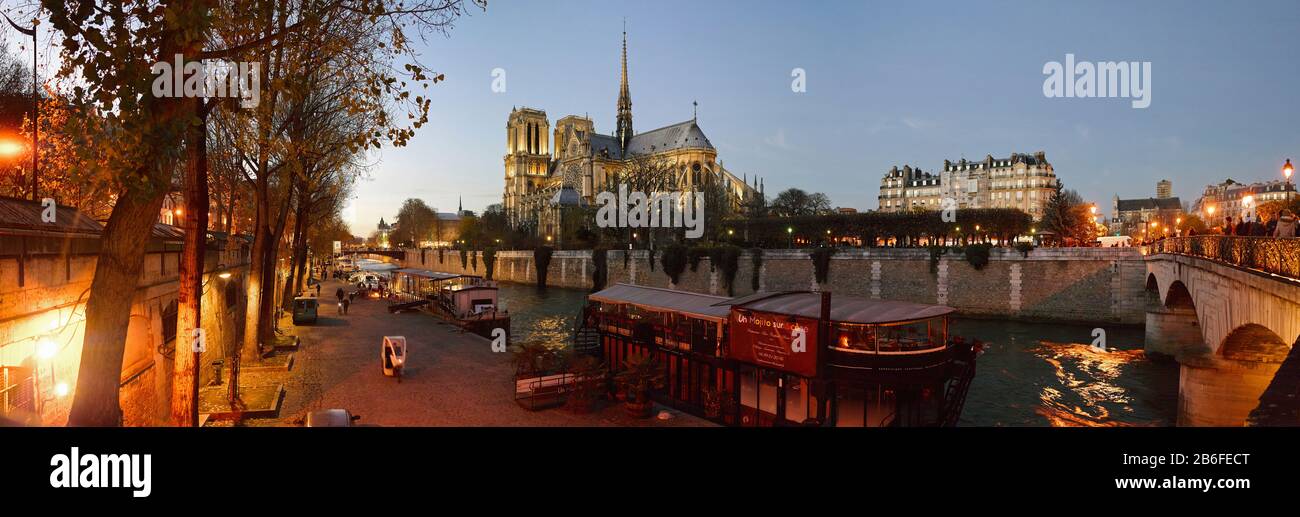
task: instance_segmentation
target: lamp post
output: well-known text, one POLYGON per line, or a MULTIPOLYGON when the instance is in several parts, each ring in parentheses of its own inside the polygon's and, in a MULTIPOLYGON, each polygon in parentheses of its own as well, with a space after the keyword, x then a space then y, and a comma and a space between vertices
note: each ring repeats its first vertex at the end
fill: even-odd
POLYGON ((1288 185, 1291 181, 1292 176, 1294 172, 1294 168, 1289 158, 1287 158, 1284 165, 1282 169, 1283 174, 1288 185))
POLYGON ((37 200, 38 182, 38 158, 39 152, 37 148, 39 128, 38 124, 39 118, 37 87, 36 27, 40 20, 33 20, 33 25, 31 29, 24 28, 16 24, 6 15, 0 13, 10 25, 20 32, 32 38, 32 123, 32 169, 31 200, 37 200))

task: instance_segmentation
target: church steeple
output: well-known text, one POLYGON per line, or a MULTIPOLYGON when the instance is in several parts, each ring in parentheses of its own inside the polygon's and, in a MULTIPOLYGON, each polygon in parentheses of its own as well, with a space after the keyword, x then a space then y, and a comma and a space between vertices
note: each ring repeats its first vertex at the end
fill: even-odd
POLYGON ((629 141, 633 134, 632 123, 631 103, 628 83, 627 60, 626 27, 626 23, 624 22, 622 57, 622 68, 620 90, 617 105, 617 123, 616 136, 622 149, 626 152, 629 141))

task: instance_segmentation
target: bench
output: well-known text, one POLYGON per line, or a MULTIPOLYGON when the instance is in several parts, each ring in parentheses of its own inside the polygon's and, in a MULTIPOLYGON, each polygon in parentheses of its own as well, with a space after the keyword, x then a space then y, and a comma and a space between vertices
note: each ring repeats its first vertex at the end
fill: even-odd
POLYGON ((560 373, 548 375, 528 377, 516 377, 515 396, 516 402, 526 409, 534 410, 561 405, 565 402, 567 395, 575 389, 579 376, 572 373, 560 373))

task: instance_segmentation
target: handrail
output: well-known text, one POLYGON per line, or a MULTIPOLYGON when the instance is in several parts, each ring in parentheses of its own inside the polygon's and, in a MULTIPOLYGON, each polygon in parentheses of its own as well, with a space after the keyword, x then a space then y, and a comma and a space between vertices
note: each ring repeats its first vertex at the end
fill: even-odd
POLYGON ((1168 253, 1199 257, 1221 262, 1237 267, 1254 270, 1294 279, 1300 280, 1300 238, 1284 238, 1208 235, 1165 238, 1148 245, 1148 254, 1168 253))

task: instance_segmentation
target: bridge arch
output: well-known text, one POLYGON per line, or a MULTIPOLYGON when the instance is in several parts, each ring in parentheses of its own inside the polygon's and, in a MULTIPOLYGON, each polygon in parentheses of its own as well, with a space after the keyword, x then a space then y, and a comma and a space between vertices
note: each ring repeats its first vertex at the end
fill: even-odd
MULTIPOLYGON (((1206 426, 1241 426, 1253 412, 1265 406, 1260 401, 1269 386, 1287 380, 1288 376, 1278 372, 1291 353, 1291 362, 1300 361, 1291 343, 1300 341, 1300 278, 1264 272, 1255 267, 1233 263, 1218 255, 1208 256, 1197 255, 1201 249, 1186 248, 1173 252, 1156 252, 1146 256, 1147 276, 1143 291, 1150 290, 1153 279, 1161 303, 1147 306, 1147 351, 1174 356, 1180 365, 1179 398, 1179 425, 1206 426)), ((1278 407, 1295 408, 1292 398, 1286 404, 1276 403, 1278 407)))
POLYGON ((1160 306, 1161 304, 1161 299, 1159 282, 1154 272, 1150 272, 1147 276, 1144 292, 1148 308, 1160 306))
POLYGON ((1185 284, 1180 280, 1176 280, 1171 283, 1166 291, 1163 305, 1167 308, 1172 309, 1190 309, 1194 311, 1197 308, 1191 293, 1185 284))
POLYGON ((1227 359, 1264 362, 1283 362, 1292 348, 1276 333, 1264 326, 1252 322, 1238 327, 1229 333, 1218 348, 1222 356, 1227 359))

